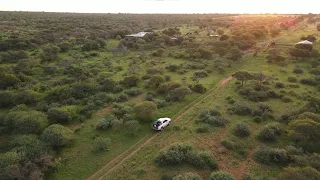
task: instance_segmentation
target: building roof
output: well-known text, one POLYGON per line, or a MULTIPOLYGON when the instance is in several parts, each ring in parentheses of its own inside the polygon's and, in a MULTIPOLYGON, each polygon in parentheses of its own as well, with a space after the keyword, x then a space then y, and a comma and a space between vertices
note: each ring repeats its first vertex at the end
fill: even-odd
POLYGON ((305 41, 301 41, 295 44, 311 44, 312 46, 313 43, 307 40, 303 40, 305 41))
POLYGON ((128 37, 143 37, 147 34, 152 32, 139 32, 139 33, 127 35, 124 36, 128 37))

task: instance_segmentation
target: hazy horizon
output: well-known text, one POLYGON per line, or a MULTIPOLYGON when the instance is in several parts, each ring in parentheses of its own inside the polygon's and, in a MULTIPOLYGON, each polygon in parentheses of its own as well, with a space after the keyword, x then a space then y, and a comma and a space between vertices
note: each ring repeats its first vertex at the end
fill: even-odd
POLYGON ((252 2, 249 0, 235 1, 237 0, 226 0, 219 2, 215 2, 208 0, 199 0, 195 1, 185 0, 122 0, 112 1, 94 0, 82 2, 73 0, 65 1, 61 0, 51 1, 31 0, 27 1, 19 0, 0 0, 1 8, 0 6, 0 11, 15 11, 58 12, 83 13, 132 13, 145 14, 143 13, 152 14, 181 14, 188 13, 186 14, 201 13, 226 13, 231 14, 236 13, 245 14, 243 13, 254 14, 266 13, 289 14, 296 14, 319 13, 318 8, 314 5, 318 4, 316 0, 306 0, 302 2, 294 2, 287 0, 282 0, 256 1, 252 2))

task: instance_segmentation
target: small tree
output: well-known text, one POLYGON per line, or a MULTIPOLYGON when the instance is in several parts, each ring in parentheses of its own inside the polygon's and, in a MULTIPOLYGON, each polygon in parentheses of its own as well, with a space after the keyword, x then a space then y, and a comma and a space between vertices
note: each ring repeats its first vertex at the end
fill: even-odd
POLYGON ((320 145, 318 141, 320 137, 320 123, 310 119, 299 119, 294 121, 293 121, 289 124, 290 130, 290 136, 293 141, 300 147, 306 150, 311 152, 315 152, 319 153, 320 151, 320 145))
POLYGON ((157 109, 157 105, 153 102, 149 101, 145 101, 140 103, 135 106, 135 111, 137 118, 143 121, 148 122, 148 121, 153 119, 154 117, 154 115, 157 109))
POLYGON ((42 46, 42 50, 40 54, 40 57, 42 61, 48 62, 56 60, 58 58, 58 54, 60 50, 60 48, 54 45, 49 44, 42 46))
POLYGON ((60 148, 69 144, 70 144, 71 141, 73 137, 72 133, 73 133, 70 129, 59 124, 54 124, 45 129, 41 136, 41 140, 46 143, 53 147, 60 148))
POLYGON ((248 80, 252 80, 253 79, 253 75, 248 72, 244 71, 238 71, 231 76, 234 77, 238 80, 241 81, 241 85, 243 86, 248 80))
POLYGON ((167 96, 166 95, 166 100, 171 101, 180 101, 184 99, 186 95, 190 94, 191 92, 192 91, 188 88, 186 87, 179 87, 174 89, 170 91, 169 92, 167 96))
POLYGON ((232 48, 229 53, 229 54, 228 58, 235 61, 241 58, 242 58, 242 54, 240 50, 237 48, 232 48))

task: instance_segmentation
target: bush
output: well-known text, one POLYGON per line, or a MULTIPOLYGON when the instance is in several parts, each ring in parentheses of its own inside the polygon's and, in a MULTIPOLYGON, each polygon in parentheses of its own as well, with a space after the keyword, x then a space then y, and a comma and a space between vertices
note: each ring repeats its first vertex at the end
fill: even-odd
POLYGON ((96 151, 102 151, 109 150, 108 147, 111 143, 111 139, 110 138, 98 137, 96 138, 95 139, 93 143, 93 150, 96 151))
POLYGON ((235 104, 227 110, 230 112, 230 113, 240 115, 242 116, 249 115, 252 113, 252 110, 250 106, 246 104, 242 103, 243 104, 235 104))
POLYGON ((235 179, 232 174, 226 172, 220 171, 216 171, 218 172, 214 172, 210 174, 209 179, 210 180, 235 180, 235 179))
POLYGON ((168 94, 165 98, 167 101, 182 101, 185 97, 187 95, 191 93, 191 90, 187 87, 179 87, 169 91, 168 94))
POLYGON ((59 148, 67 145, 70 144, 71 141, 73 137, 72 132, 69 128, 63 126, 58 124, 53 124, 44 130, 41 136, 41 140, 49 145, 53 147, 59 148))
POLYGON ((30 111, 13 111, 4 116, 4 126, 13 133, 32 134, 38 134, 42 132, 48 124, 47 121, 48 121, 45 114, 41 112, 32 110, 30 111))
POLYGON ((250 136, 250 130, 247 124, 241 123, 238 124, 237 123, 234 129, 234 134, 239 137, 245 137, 250 136))
POLYGON ((191 165, 192 165, 197 168, 206 169, 212 169, 210 170, 216 169, 218 165, 216 160, 213 158, 211 156, 208 152, 197 152, 199 153, 194 152, 190 154, 190 155, 187 159, 188 163, 191 165))
POLYGON ((136 105, 135 108, 136 117, 141 120, 145 122, 152 121, 150 120, 154 119, 154 115, 157 110, 157 105, 153 102, 149 101, 145 101, 136 105))
POLYGON ((74 106, 63 106, 65 107, 55 108, 50 108, 47 113, 48 117, 48 119, 52 124, 57 123, 64 124, 68 123, 74 119, 76 115, 76 110, 74 106))
POLYGON ((318 85, 318 83, 315 79, 307 78, 302 78, 300 81, 301 84, 306 84, 307 85, 314 86, 318 85))
POLYGON ((133 87, 137 86, 140 80, 138 76, 134 75, 130 76, 128 76, 123 79, 122 83, 127 87, 133 87))
POLYGON ((276 88, 284 88, 286 86, 284 84, 280 82, 276 82, 275 85, 276 88))
POLYGON ((218 112, 213 110, 210 111, 206 109, 201 111, 199 117, 196 121, 196 123, 205 123, 210 125, 219 127, 221 126, 225 126, 228 121, 226 118, 220 116, 222 115, 218 112))
POLYGON ((191 87, 190 89, 195 92, 200 93, 204 93, 208 90, 201 84, 196 84, 192 86, 191 87))
POLYGON ((313 179, 314 180, 318 180, 320 176, 320 172, 315 169, 310 167, 297 168, 293 167, 287 167, 289 168, 285 168, 283 172, 281 172, 279 177, 277 178, 280 180, 305 180, 309 179, 309 180, 313 179))
POLYGON ((320 123, 315 121, 311 119, 297 119, 289 123, 290 131, 289 137, 290 137, 297 146, 302 148, 307 151, 319 153, 320 151, 320 145, 318 141, 320 137, 320 123))
POLYGON ((281 135, 281 131, 282 131, 280 127, 280 124, 278 123, 271 123, 269 124, 268 124, 259 130, 258 134, 257 135, 258 139, 262 141, 275 141, 277 137, 281 135))
POLYGON ((180 83, 174 82, 168 82, 161 84, 157 89, 158 93, 163 94, 167 94, 171 91, 182 86, 180 83))
POLYGON ((118 102, 124 102, 128 101, 129 98, 128 95, 124 94, 120 94, 116 99, 116 102, 120 103, 118 102))
POLYGON ((284 149, 280 149, 272 148, 265 146, 259 146, 253 153, 253 158, 257 161, 264 164, 275 164, 284 165, 288 163, 289 159, 289 157, 287 153, 284 149))
POLYGON ((297 78, 295 77, 288 77, 288 82, 294 83, 297 82, 297 78))
POLYGON ((144 92, 139 88, 134 87, 130 89, 125 91, 124 93, 130 96, 136 96, 141 94, 144 92))
POLYGON ((96 129, 99 130, 105 130, 111 127, 112 125, 112 118, 104 118, 100 120, 96 126, 96 129))
MULTIPOLYGON (((172 180, 202 180, 202 179, 198 174, 189 172, 188 173, 182 174, 177 175, 172 178, 172 180)), ((162 178, 160 179, 162 180, 162 178)))
POLYGON ((208 76, 208 73, 206 71, 202 70, 203 71, 198 71, 193 74, 193 77, 199 78, 203 78, 208 76))
POLYGON ((202 152, 196 153, 193 149, 193 147, 189 144, 177 144, 171 146, 167 149, 159 153, 155 160, 155 163, 160 166, 171 165, 177 165, 186 163, 198 168, 205 169, 215 169, 217 168, 217 164, 216 160, 212 158, 209 154, 210 153, 202 152))
POLYGON ((302 68, 298 67, 296 67, 293 69, 293 73, 298 74, 302 74, 304 72, 302 68))

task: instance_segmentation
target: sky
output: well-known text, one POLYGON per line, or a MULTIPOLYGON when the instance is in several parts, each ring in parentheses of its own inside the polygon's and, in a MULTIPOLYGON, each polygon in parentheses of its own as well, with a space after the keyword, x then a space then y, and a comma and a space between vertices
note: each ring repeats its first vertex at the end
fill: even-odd
POLYGON ((0 0, 0 11, 34 11, 57 12, 72 12, 95 13, 277 13, 281 14, 290 13, 320 13, 320 9, 318 6, 320 0, 239 0, 220 0, 216 1, 212 0, 0 0))

